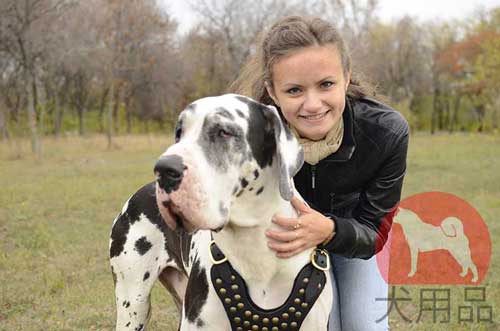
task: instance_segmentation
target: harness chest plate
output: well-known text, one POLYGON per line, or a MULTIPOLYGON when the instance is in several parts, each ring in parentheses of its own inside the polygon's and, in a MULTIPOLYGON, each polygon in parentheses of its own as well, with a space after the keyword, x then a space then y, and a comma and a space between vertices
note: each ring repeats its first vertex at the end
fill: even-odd
POLYGON ((236 271, 216 244, 213 241, 210 245, 211 258, 214 263, 211 269, 211 277, 212 283, 222 303, 225 310, 233 331, 266 331, 299 330, 305 318, 321 293, 326 283, 325 270, 329 269, 329 255, 321 249, 315 249, 311 255, 311 263, 306 264, 295 278, 292 290, 284 304, 274 309, 262 309, 251 300, 245 281, 236 271))

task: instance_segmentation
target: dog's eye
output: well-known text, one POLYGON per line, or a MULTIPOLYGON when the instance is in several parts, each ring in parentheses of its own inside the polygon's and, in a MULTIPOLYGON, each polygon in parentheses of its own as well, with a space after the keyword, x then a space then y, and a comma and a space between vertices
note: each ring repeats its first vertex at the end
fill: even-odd
POLYGON ((182 134, 182 127, 178 124, 175 129, 175 143, 179 142, 180 139, 182 134))
POLYGON ((227 130, 223 129, 219 129, 218 134, 219 137, 225 138, 229 138, 234 136, 234 134, 227 130))

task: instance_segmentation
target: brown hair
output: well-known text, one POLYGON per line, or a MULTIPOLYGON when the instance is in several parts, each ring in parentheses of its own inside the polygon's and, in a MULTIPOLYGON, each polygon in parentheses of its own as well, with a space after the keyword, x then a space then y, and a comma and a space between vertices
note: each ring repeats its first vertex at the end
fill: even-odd
POLYGON ((349 97, 358 99, 367 96, 375 96, 374 88, 370 85, 357 79, 357 75, 351 70, 351 59, 346 45, 336 28, 326 21, 317 17, 290 16, 282 19, 273 25, 267 33, 262 34, 255 53, 243 67, 239 75, 229 88, 231 92, 249 96, 262 103, 275 105, 265 87, 265 82, 272 83, 272 67, 278 60, 287 55, 302 48, 314 46, 335 45, 340 54, 344 75, 351 71, 351 79, 346 93, 349 97))

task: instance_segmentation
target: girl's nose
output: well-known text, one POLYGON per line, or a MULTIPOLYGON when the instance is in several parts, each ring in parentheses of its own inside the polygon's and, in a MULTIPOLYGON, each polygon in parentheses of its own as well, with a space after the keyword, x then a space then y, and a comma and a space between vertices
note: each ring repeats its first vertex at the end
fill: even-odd
POLYGON ((313 113, 319 111, 322 107, 322 103, 320 98, 319 95, 313 92, 307 92, 305 95, 305 99, 304 101, 303 108, 305 111, 313 113))

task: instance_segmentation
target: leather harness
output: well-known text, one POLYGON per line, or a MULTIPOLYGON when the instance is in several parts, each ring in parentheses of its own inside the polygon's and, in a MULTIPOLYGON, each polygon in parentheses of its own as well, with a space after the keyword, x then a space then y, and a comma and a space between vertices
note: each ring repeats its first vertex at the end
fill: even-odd
POLYGON ((295 279, 292 290, 284 304, 276 308, 270 309, 263 309, 256 305, 250 297, 245 282, 213 240, 210 244, 210 252, 213 264, 211 268, 211 281, 222 303, 225 310, 233 331, 266 331, 299 330, 305 318, 324 288, 326 281, 325 271, 329 269, 329 254, 324 250, 316 247, 311 254, 311 261, 302 268, 295 279))

